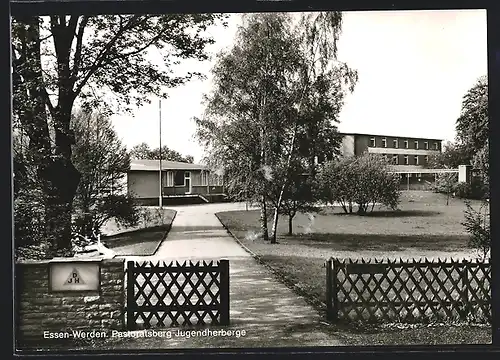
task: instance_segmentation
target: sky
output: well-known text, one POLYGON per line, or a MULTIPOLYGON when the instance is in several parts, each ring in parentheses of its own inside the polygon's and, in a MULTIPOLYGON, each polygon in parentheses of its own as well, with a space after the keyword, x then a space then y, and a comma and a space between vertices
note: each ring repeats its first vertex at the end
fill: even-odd
MULTIPOLYGON (((455 123, 460 113, 462 98, 480 76, 487 75, 487 27, 485 10, 415 11, 349 12, 343 13, 342 33, 338 45, 338 59, 358 71, 359 79, 354 91, 346 99, 340 114, 339 131, 387 135, 436 138, 449 141, 455 138, 455 123)), ((161 101, 161 143, 185 155, 193 155, 196 162, 201 162, 203 150, 194 137, 196 127, 192 118, 203 114, 202 96, 211 90, 210 70, 214 62, 186 61, 179 67, 178 71, 195 70, 206 74, 207 80, 193 80, 183 86, 169 90, 169 98, 161 101)), ((135 110, 132 115, 116 115, 111 118, 117 133, 128 149, 144 141, 153 148, 160 144, 159 127, 160 115, 158 98, 151 97, 151 103, 135 110)), ((211 55, 230 47, 241 19, 239 14, 231 14, 227 28, 220 26, 208 30, 217 42, 207 49, 211 55)))

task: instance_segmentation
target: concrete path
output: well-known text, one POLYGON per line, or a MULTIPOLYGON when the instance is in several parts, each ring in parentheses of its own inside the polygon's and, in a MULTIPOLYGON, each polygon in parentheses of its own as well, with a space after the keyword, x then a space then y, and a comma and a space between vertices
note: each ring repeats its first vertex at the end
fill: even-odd
MULTIPOLYGON (((196 336, 188 338, 174 328, 167 328, 169 336, 134 339, 129 339, 123 344, 127 348, 142 348, 159 349, 163 348, 236 347, 318 346, 336 346, 341 344, 336 337, 325 331, 328 325, 324 324, 318 312, 286 286, 276 280, 270 272, 258 263, 241 247, 233 239, 224 229, 214 214, 221 208, 212 204, 201 207, 195 206, 176 207, 177 214, 167 238, 162 244, 155 255, 146 257, 125 257, 131 260, 212 260, 229 259, 230 267, 230 310, 231 326, 220 328, 235 331, 229 336, 196 336)), ((210 326, 210 331, 217 328, 210 326)))

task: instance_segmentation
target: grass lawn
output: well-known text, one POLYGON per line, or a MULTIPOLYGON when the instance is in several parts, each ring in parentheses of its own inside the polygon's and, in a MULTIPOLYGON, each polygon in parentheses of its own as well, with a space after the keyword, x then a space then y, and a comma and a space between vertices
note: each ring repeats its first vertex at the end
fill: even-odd
POLYGON ((124 256, 130 255, 137 256, 142 256, 153 255, 157 248, 167 235, 176 213, 174 210, 165 209, 164 212, 163 224, 159 225, 155 224, 145 224, 144 228, 137 229, 120 233, 115 235, 102 237, 102 241, 106 246, 114 251, 117 255, 124 256))
MULTIPOLYGON (((258 238, 259 228, 259 211, 243 211, 223 212, 216 214, 221 221, 245 247, 254 253, 261 262, 267 266, 284 282, 302 295, 321 312, 325 313, 325 270, 322 265, 329 257, 348 258, 437 258, 454 258, 475 257, 475 252, 466 245, 468 237, 461 223, 463 219, 464 202, 459 199, 450 199, 450 203, 446 206, 446 196, 427 192, 410 191, 403 192, 399 211, 393 212, 376 206, 373 214, 365 216, 347 215, 339 208, 324 210, 313 217, 306 214, 298 214, 294 220, 293 235, 287 236, 288 223, 286 218, 281 218, 278 228, 278 244, 270 244, 258 238)), ((345 341, 353 345, 392 344, 412 344, 491 343, 491 327, 455 326, 444 327, 408 329, 380 329, 374 330, 346 328, 339 332, 348 334, 345 341)), ((332 331, 338 331, 338 326, 332 326, 332 331)))

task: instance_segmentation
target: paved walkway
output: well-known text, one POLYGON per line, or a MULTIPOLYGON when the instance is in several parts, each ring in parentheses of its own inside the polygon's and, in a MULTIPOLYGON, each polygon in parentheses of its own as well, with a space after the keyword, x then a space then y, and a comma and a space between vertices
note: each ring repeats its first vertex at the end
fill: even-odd
POLYGON ((153 337, 145 339, 130 339, 123 343, 128 348, 152 348, 245 347, 310 346, 333 346, 342 345, 334 336, 325 332, 326 327, 317 311, 291 290, 276 280, 268 270, 259 264, 242 248, 238 245, 222 226, 214 214, 219 209, 215 206, 209 205, 202 207, 177 207, 177 214, 169 234, 155 255, 146 257, 125 257, 131 260, 209 260, 230 259, 230 312, 231 326, 222 329, 235 331, 232 336, 218 337, 197 336, 189 338, 177 336, 177 329, 169 327, 171 338, 153 337))

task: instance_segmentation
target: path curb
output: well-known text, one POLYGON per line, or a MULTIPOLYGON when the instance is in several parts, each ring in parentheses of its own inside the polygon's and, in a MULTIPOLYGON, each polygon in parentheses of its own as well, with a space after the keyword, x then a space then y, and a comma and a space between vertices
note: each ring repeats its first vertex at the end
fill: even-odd
MULTIPOLYGON (((223 227, 239 245, 255 259, 259 264, 263 266, 268 270, 282 283, 290 289, 300 296, 310 305, 317 311, 322 315, 322 313, 327 311, 318 309, 320 306, 326 309, 326 304, 317 297, 312 297, 306 290, 287 279, 278 271, 263 261, 261 257, 255 253, 240 241, 238 237, 223 223, 217 213, 215 213, 216 218, 217 218, 223 227)), ((327 321, 324 318, 323 321, 327 321)))
POLYGON ((148 256, 154 256, 157 252, 160 247, 164 242, 167 238, 177 214, 177 210, 170 210, 174 211, 174 214, 171 221, 169 226, 168 227, 165 232, 165 234, 161 241, 159 242, 151 255, 148 256))

